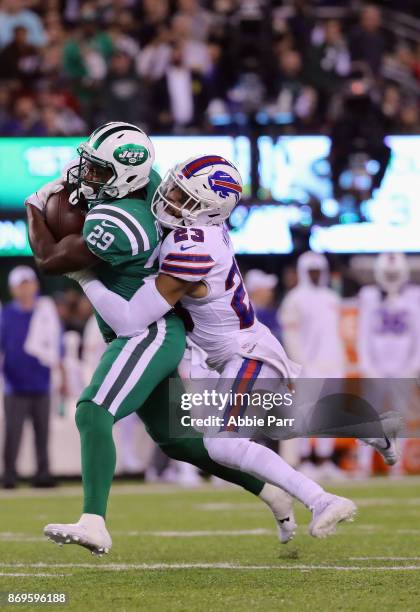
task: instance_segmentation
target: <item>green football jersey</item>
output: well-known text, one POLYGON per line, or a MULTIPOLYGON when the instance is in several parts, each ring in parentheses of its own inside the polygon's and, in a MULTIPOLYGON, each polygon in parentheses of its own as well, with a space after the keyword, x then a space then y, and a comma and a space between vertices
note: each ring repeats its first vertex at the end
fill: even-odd
MULTIPOLYGON (((83 229, 83 234, 86 244, 91 251, 102 260, 95 268, 95 273, 106 287, 126 299, 130 299, 143 284, 146 277, 158 272, 158 258, 161 239, 161 232, 157 221, 151 211, 151 201, 161 179, 158 173, 152 169, 150 181, 144 190, 145 198, 128 197, 114 200, 102 200, 92 206, 87 214, 83 229)), ((102 335, 107 343, 116 337, 112 329, 95 313, 102 335)))

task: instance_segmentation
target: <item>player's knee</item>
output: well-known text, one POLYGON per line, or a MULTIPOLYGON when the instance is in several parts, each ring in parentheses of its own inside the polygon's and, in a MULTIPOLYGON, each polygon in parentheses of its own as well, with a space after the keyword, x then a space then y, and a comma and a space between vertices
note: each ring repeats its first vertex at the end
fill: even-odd
POLYGON ((235 438, 215 437, 204 437, 204 444, 212 460, 220 464, 236 469, 243 469, 242 466, 247 452, 249 441, 247 440, 235 438))
MULTIPOLYGON (((226 459, 228 454, 226 448, 223 448, 219 438, 208 437, 204 437, 203 441, 206 449, 209 455, 212 460, 218 463, 224 463, 223 459, 226 459)), ((226 442, 230 442, 227 439, 226 442)))
POLYGON ((185 461, 184 454, 184 445, 182 440, 175 440, 163 443, 159 443, 159 447, 165 455, 167 455, 171 459, 181 460, 185 461))
POLYGON ((113 424, 113 416, 108 411, 92 402, 85 401, 78 404, 75 417, 77 427, 80 433, 86 433, 90 431, 95 431, 108 430, 113 424))

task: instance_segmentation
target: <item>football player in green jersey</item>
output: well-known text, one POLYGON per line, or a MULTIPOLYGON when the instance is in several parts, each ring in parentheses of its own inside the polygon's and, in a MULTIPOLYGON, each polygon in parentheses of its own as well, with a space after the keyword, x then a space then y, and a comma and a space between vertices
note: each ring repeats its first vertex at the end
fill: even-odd
MULTIPOLYGON (((205 471, 240 485, 263 499, 272 510, 277 520, 285 519, 290 509, 290 500, 283 492, 244 473, 221 466, 210 459, 201 438, 196 437, 175 439, 169 433, 169 404, 167 378, 175 374, 185 348, 185 332, 181 320, 172 312, 153 324, 143 333, 132 338, 116 338, 114 333, 98 315, 98 323, 108 345, 90 384, 83 392, 77 404, 76 420, 81 440, 84 499, 83 513, 78 523, 47 525, 45 534, 58 543, 77 543, 97 554, 107 553, 111 546, 111 539, 104 522, 109 494, 115 467, 115 448, 112 435, 113 423, 135 411, 143 421, 149 434, 169 457, 192 463, 205 471)), ((75 180, 76 187, 70 198, 72 202, 85 197, 88 209, 82 235, 68 235, 57 243, 45 223, 43 209, 50 194, 62 189, 64 179, 58 179, 27 199, 29 237, 37 265, 44 273, 63 274, 96 265, 95 272, 105 286, 126 299, 130 299, 150 275, 156 274, 160 240, 160 232, 150 208, 151 200, 160 181, 159 175, 153 170, 154 150, 150 139, 135 125, 113 122, 99 127, 79 149, 79 162, 69 172, 69 180, 75 180)))

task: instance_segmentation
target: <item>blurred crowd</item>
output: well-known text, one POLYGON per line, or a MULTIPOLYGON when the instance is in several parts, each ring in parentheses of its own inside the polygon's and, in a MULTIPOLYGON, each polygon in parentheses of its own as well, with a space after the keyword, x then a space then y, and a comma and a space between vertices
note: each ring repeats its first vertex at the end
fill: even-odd
MULTIPOLYGON (((152 132, 209 131, 231 124, 239 126, 255 121, 265 125, 280 124, 294 130, 325 130, 349 111, 360 120, 366 116, 366 105, 380 119, 381 129, 409 133, 420 129, 419 101, 420 83, 420 42, 392 30, 392 23, 386 23, 379 7, 356 1, 348 3, 302 0, 202 0, 0 0, 0 136, 84 135, 101 122, 117 119, 137 123, 152 132), (328 12, 320 16, 319 10, 338 5, 340 18, 331 18, 328 12)), ((380 3, 388 8, 416 14, 416 2, 407 1, 380 3)))

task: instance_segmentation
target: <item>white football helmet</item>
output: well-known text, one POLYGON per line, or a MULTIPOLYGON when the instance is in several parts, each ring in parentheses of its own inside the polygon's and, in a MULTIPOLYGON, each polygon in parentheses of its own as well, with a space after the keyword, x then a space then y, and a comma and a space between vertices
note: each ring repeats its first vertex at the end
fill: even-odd
POLYGON ((327 258, 323 254, 310 251, 308 251, 299 256, 297 263, 297 268, 299 284, 310 285, 314 285, 311 279, 310 270, 319 270, 319 279, 318 286, 327 286, 329 279, 329 266, 327 258))
POLYGON ((398 293, 402 286, 408 282, 409 278, 409 269, 406 256, 402 253, 381 253, 376 259, 374 267, 374 275, 376 281, 383 291, 387 293, 398 293))
POLYGON ((241 198, 242 190, 242 179, 236 167, 230 162, 224 158, 216 155, 204 155, 190 158, 169 170, 156 192, 153 199, 151 208, 153 213, 162 225, 171 228, 187 227, 194 225, 217 225, 223 223, 228 217, 241 198))
POLYGON ((87 141, 81 144, 78 149, 80 160, 77 170, 73 168, 69 172, 72 176, 67 177, 70 183, 77 179, 77 198, 81 192, 88 201, 113 198, 123 198, 129 193, 142 188, 148 183, 155 157, 154 147, 150 139, 141 129, 134 125, 122 122, 110 122, 99 127, 90 136, 87 141))

